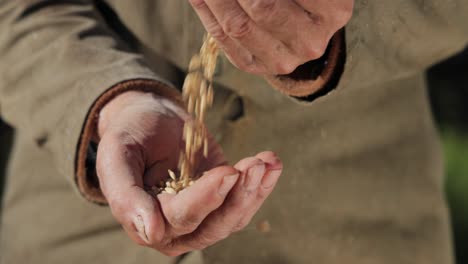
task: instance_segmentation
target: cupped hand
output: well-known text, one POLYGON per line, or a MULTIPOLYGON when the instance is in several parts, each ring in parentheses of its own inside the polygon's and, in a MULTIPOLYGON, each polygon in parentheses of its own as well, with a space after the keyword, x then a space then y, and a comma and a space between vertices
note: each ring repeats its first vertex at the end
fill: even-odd
POLYGON ((336 0, 332 1, 326 0, 189 0, 207 31, 217 40, 218 44, 224 51, 227 57, 235 66, 247 72, 260 75, 265 74, 272 75, 287 74, 306 62, 319 58, 323 55, 332 36, 350 20, 352 13, 354 0, 336 0))
POLYGON ((202 249, 223 239, 245 227, 273 189, 282 171, 282 163, 273 152, 262 152, 253 157, 243 159, 233 166, 227 166, 220 146, 210 137, 209 144, 209 156, 201 160, 200 171, 205 173, 193 185, 177 194, 160 194, 155 197, 145 191, 145 186, 151 186, 168 178, 167 169, 176 170, 180 151, 183 146, 182 135, 184 121, 189 118, 183 108, 169 100, 149 93, 137 92, 126 92, 109 102, 101 112, 98 127, 100 139, 97 158, 97 171, 101 188, 109 204, 114 217, 119 221, 132 240, 141 245, 153 248, 167 255, 174 256, 190 251, 202 249))

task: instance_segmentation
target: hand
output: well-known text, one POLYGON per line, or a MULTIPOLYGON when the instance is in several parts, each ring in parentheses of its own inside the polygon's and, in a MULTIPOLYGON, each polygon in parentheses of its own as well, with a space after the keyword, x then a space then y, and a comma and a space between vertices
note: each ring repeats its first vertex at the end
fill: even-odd
POLYGON ((282 171, 282 162, 271 152, 263 152, 255 156, 241 160, 234 167, 226 165, 221 148, 210 137, 209 144, 209 157, 202 160, 200 168, 206 173, 190 187, 176 194, 160 194, 154 197, 144 190, 144 185, 152 186, 160 181, 168 178, 167 169, 176 170, 180 150, 183 145, 181 139, 184 121, 189 117, 181 107, 169 100, 149 93, 137 92, 127 92, 110 101, 100 113, 98 128, 100 139, 97 158, 97 171, 101 188, 109 204, 114 217, 119 221, 132 240, 139 244, 156 249, 167 255, 174 256, 190 251, 202 249, 245 227, 274 187, 282 171))
POLYGON ((189 0, 200 18, 207 31, 215 38, 227 57, 236 67, 247 72, 260 75, 265 74, 269 75, 286 74, 290 73, 300 65, 312 60, 320 58, 324 53, 332 36, 350 20, 352 13, 354 0, 337 0, 333 1, 327 0, 189 0))

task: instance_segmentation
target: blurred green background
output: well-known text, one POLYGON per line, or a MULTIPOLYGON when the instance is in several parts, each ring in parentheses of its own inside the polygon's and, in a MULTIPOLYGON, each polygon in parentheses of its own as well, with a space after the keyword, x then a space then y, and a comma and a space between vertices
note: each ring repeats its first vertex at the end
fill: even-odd
MULTIPOLYGON (((445 156, 446 172, 446 182, 447 198, 449 202, 451 212, 453 228, 453 235, 456 247, 455 252, 458 264, 463 264, 468 263, 468 242, 468 124, 468 49, 455 56, 447 60, 436 65, 427 71, 427 80, 430 98, 434 114, 435 119, 439 127, 445 156)), ((0 121, 0 145, 10 145, 13 139, 2 133, 4 124, 0 121)), ((1 156, 0 152, 0 169, 3 168, 7 157, 1 156)), ((0 170, 0 194, 1 193, 3 178, 3 172, 0 170)))
POLYGON ((446 188, 447 197, 451 211, 452 221, 453 235, 456 246, 456 256, 458 264, 463 264, 468 263, 468 153, 468 47, 463 52, 429 69, 427 73, 427 79, 432 107, 435 119, 439 127, 445 156, 446 188))

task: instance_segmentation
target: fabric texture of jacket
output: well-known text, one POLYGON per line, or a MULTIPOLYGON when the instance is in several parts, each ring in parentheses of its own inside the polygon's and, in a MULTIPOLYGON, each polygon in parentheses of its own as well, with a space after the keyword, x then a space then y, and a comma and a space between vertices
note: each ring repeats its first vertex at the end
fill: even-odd
MULTIPOLYGON (((453 262, 448 216, 443 191, 442 163, 440 148, 430 112, 422 72, 430 65, 462 49, 468 42, 468 2, 464 0, 399 0, 387 2, 356 1, 353 18, 331 43, 325 59, 335 63, 314 80, 299 81, 292 78, 260 77, 247 74, 235 69, 224 56, 220 57, 215 78, 215 103, 208 116, 207 124, 231 162, 263 150, 275 150, 284 161, 284 173, 276 189, 246 229, 203 251, 190 254, 182 260, 165 257, 159 252, 134 245, 113 218, 108 208, 95 203, 105 203, 94 175, 92 135, 98 110, 116 95, 126 90, 147 90, 178 100, 179 92, 190 57, 199 50, 204 30, 187 0, 120 0, 94 1, 0 0, 0 115, 14 130, 14 142, 9 158, 2 212, 0 260, 4 263, 209 263, 394 263, 448 264, 453 262), (303 93, 294 94, 295 89, 310 90, 324 75, 340 71, 333 90, 312 100, 303 93), (264 219, 271 224, 271 232, 258 232, 254 225, 264 219), (337 54, 344 56, 345 64, 337 59, 337 54)), ((7 147, 2 144, 0 151, 5 155, 7 147)))

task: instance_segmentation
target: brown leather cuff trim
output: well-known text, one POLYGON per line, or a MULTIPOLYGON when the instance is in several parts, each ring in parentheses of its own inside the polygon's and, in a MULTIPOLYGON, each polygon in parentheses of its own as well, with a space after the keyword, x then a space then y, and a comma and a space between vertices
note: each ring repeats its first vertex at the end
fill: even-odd
MULTIPOLYGON (((297 78, 298 75, 305 75, 295 73, 287 75, 265 76, 265 79, 274 87, 281 92, 290 96, 303 98, 311 95, 317 92, 328 84, 332 80, 338 69, 342 69, 344 62, 342 59, 342 55, 345 50, 344 33, 344 29, 340 29, 331 39, 324 58, 317 59, 319 60, 321 65, 313 65, 320 68, 320 71, 317 76, 308 78, 297 78)), ((305 66, 301 69, 302 64, 297 70, 307 70, 305 66)), ((313 71, 310 68, 309 71, 313 71)), ((314 63, 315 61, 309 62, 314 63)))
POLYGON ((183 104, 180 94, 176 89, 172 88, 165 84, 156 80, 144 79, 136 79, 132 80, 129 80, 116 84, 104 93, 97 99, 88 113, 81 135, 78 145, 77 152, 77 157, 75 167, 76 172, 75 177, 75 182, 81 195, 88 200, 100 204, 106 204, 107 202, 99 186, 99 182, 96 173, 95 167, 92 168, 87 166, 88 150, 91 143, 97 133, 97 123, 100 111, 106 104, 121 93, 132 90, 137 90, 147 92, 151 92, 164 97, 172 99, 178 103, 183 104))

